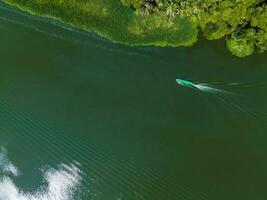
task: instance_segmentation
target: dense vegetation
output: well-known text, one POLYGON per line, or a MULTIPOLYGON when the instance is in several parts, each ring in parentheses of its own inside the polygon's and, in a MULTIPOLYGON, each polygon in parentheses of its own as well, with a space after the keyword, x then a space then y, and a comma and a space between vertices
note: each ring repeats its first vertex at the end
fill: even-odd
POLYGON ((150 44, 162 46, 168 45, 173 46, 185 46, 192 45, 196 40, 198 26, 202 31, 206 38, 211 40, 225 37, 228 49, 235 55, 241 57, 247 56, 253 53, 255 48, 260 52, 266 51, 267 47, 267 0, 3 0, 6 2, 36 14, 44 15, 56 18, 73 25, 89 30, 96 31, 101 35, 116 42, 124 43, 132 45, 150 45, 150 44))
POLYGON ((200 27, 203 32, 205 37, 211 40, 226 37, 227 48, 235 55, 241 57, 247 56, 253 53, 254 49, 256 48, 261 52, 266 51, 267 47, 267 0, 121 0, 124 5, 129 6, 136 10, 141 15, 161 15, 161 13, 165 13, 169 16, 169 20, 171 20, 177 16, 187 16, 191 22, 195 23, 200 27))
POLYGON ((178 16, 170 23, 166 23, 167 17, 155 15, 153 16, 145 16, 137 15, 133 10, 122 5, 121 0, 3 0, 4 2, 18 7, 33 14, 35 14, 52 17, 80 28, 96 32, 104 37, 116 42, 132 45, 153 45, 164 46, 168 45, 173 46, 187 46, 191 45, 196 41, 197 33, 197 29, 195 25, 191 23, 187 18, 178 16))

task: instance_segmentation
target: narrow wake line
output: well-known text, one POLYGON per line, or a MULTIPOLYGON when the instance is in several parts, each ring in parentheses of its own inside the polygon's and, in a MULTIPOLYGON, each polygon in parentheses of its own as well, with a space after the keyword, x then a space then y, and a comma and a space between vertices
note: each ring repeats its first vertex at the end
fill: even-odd
POLYGON ((263 88, 267 87, 267 83, 266 82, 256 83, 250 82, 244 83, 230 82, 232 83, 218 82, 213 82, 209 84, 222 87, 228 87, 241 88, 245 88, 258 87, 263 88))
POLYGON ((12 163, 7 156, 7 152, 5 148, 1 146, 0 155, 0 174, 3 176, 0 176, 0 200, 69 200, 73 199, 75 193, 79 188, 81 180, 80 171, 77 167, 77 163, 72 164, 68 165, 61 163, 63 164, 58 165, 57 169, 51 168, 41 171, 43 175, 43 178, 46 183, 38 188, 35 192, 31 193, 22 191, 14 182, 10 176, 10 172, 14 176, 19 176, 18 170, 12 163))
MULTIPOLYGON (((36 26, 29 25, 22 22, 21 22, 7 18, 0 16, 0 20, 6 21, 24 27, 31 29, 35 31, 53 38, 59 39, 63 41, 72 42, 73 44, 90 47, 95 47, 101 49, 106 50, 113 53, 122 54, 130 56, 137 56, 148 57, 147 55, 135 52, 130 52, 119 50, 120 49, 111 48, 102 45, 94 44, 88 42, 75 39, 67 37, 64 37, 58 34, 45 31, 41 29, 36 26)), ((68 30, 70 29, 65 29, 68 30)), ((61 26, 60 28, 62 28, 61 26)))
POLYGON ((177 78, 176 80, 177 84, 183 86, 187 87, 196 88, 202 91, 213 92, 226 93, 231 94, 235 94, 231 92, 221 89, 216 88, 218 87, 222 87, 222 88, 226 87, 239 88, 247 88, 254 87, 263 88, 267 87, 267 83, 266 82, 258 83, 243 83, 233 82, 229 83, 221 82, 201 83, 194 83, 193 81, 189 81, 185 79, 181 79, 177 78))
POLYGON ((176 79, 176 83, 181 86, 188 87, 188 88, 197 89, 203 92, 216 93, 222 93, 229 94, 233 94, 233 93, 220 89, 213 87, 208 84, 204 83, 195 83, 191 81, 184 79, 176 79))
MULTIPOLYGON (((218 100, 222 103, 229 109, 234 112, 237 111, 247 114, 254 117, 259 120, 266 122, 267 122, 266 118, 265 120, 266 113, 262 114, 259 114, 247 108, 236 103, 232 100, 228 98, 223 97, 222 95, 226 95, 239 98, 245 98, 249 96, 240 95, 236 93, 227 91, 225 90, 214 87, 212 84, 202 83, 194 83, 194 82, 183 79, 176 79, 177 84, 181 85, 182 86, 190 88, 195 89, 206 94, 208 94, 209 97, 213 97, 218 100)), ((243 86, 243 88, 246 88, 246 86, 252 86, 252 84, 232 83, 228 83, 230 84, 224 84, 224 85, 237 87, 235 86, 243 86)), ((267 84, 253 84, 253 86, 257 86, 261 88, 264 88, 267 84)), ((218 83, 221 85, 222 87, 222 83, 218 83)))
POLYGON ((219 89, 209 86, 205 84, 201 84, 201 83, 199 84, 195 84, 194 86, 198 89, 204 92, 217 93, 229 93, 229 94, 231 93, 221 89, 219 89))
MULTIPOLYGON (((44 16, 40 16, 36 15, 26 12, 21 11, 14 7, 8 5, 0 0, 0 9, 8 11, 16 14, 21 15, 35 21, 39 21, 47 23, 52 24, 55 26, 71 32, 77 33, 81 35, 85 36, 89 38, 92 37, 108 44, 112 44, 113 43, 103 37, 92 31, 88 31, 80 29, 70 25, 66 24, 59 20, 55 18, 44 16)), ((137 49, 142 51, 149 52, 157 52, 157 51, 150 49, 152 48, 146 47, 141 47, 135 46, 137 47, 132 47, 128 46, 128 47, 137 49)))
POLYGON ((69 25, 67 25, 56 19, 47 17, 37 16, 39 15, 34 15, 30 13, 21 11, 14 7, 10 6, 6 4, 0 0, 0 9, 13 13, 19 15, 23 16, 31 20, 39 22, 37 21, 39 21, 51 24, 62 29, 73 32, 89 37, 93 37, 102 41, 107 42, 109 41, 105 39, 92 32, 87 32, 73 27, 69 25))

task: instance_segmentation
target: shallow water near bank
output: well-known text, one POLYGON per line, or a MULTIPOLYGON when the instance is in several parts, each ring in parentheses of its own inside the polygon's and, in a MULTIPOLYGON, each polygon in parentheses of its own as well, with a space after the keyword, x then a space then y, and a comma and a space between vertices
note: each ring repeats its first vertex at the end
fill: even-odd
POLYGON ((230 200, 238 199, 249 200, 254 199, 265 200, 267 195, 265 187, 267 183, 266 135, 267 105, 267 65, 266 54, 255 55, 244 59, 233 57, 225 48, 224 41, 210 42, 201 39, 193 48, 169 48, 147 47, 135 48, 113 44, 93 34, 69 28, 57 23, 35 17, 1 5, 0 14, 0 63, 0 200, 68 200, 93 199, 100 200, 147 199, 230 200), (225 92, 219 94, 200 91, 178 85, 175 78, 186 78, 225 92))

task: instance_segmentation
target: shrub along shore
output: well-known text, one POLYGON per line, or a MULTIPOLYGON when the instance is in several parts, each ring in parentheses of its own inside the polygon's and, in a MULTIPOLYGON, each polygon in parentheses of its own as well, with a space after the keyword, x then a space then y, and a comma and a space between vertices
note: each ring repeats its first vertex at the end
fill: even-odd
POLYGON ((267 0, 162 0, 1 0, 4 2, 36 15, 47 16, 82 29, 95 32, 104 37, 114 42, 130 45, 182 46, 191 46, 197 41, 198 29, 202 30, 206 38, 210 40, 219 39, 225 37, 228 49, 236 56, 243 57, 250 55, 256 49, 260 52, 266 51, 267 47, 267 0))

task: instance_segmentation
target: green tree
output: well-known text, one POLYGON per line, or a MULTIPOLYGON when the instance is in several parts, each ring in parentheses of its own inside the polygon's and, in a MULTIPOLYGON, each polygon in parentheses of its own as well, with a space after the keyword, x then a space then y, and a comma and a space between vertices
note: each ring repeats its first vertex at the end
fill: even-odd
POLYGON ((261 52, 267 51, 267 0, 126 0, 134 2, 134 7, 137 11, 136 13, 156 14, 160 15, 160 13, 166 13, 170 20, 175 18, 176 15, 181 16, 188 17, 192 23, 196 23, 203 33, 206 38, 210 40, 219 39, 225 37, 226 39, 227 48, 236 56, 243 57, 250 55, 257 49, 261 52), (142 4, 154 5, 149 7, 150 8, 149 12, 143 12, 139 10, 145 9, 142 4))

